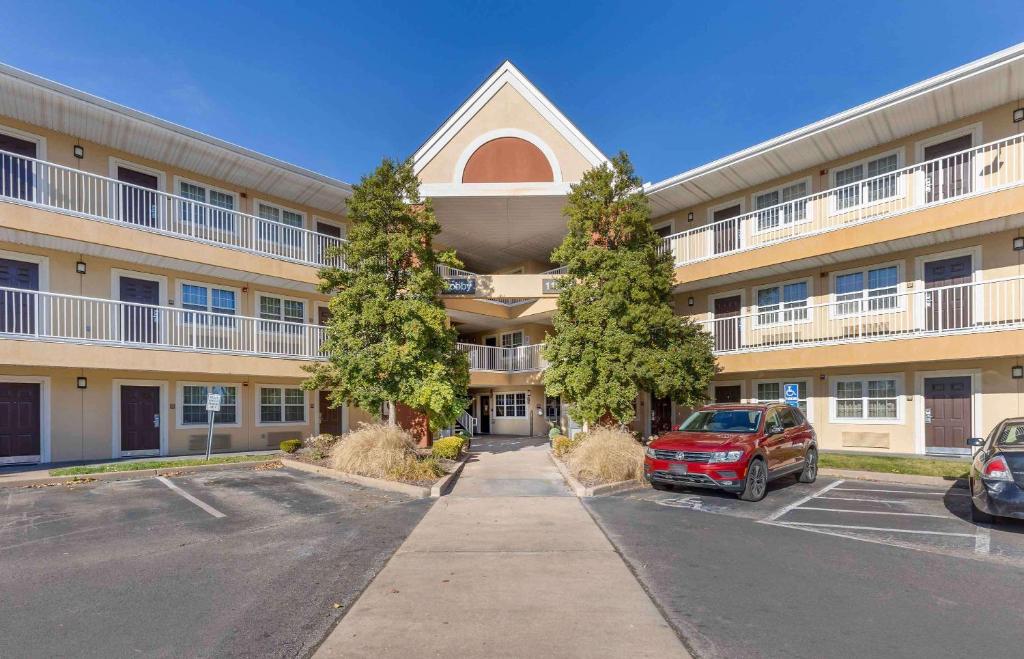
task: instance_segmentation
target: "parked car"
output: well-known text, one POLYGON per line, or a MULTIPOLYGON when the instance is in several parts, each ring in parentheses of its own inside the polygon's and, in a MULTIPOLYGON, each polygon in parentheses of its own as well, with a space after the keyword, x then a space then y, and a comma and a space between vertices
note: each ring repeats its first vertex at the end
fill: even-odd
POLYGON ((1009 517, 1024 519, 1024 418, 1003 419, 992 431, 987 438, 971 438, 967 445, 979 447, 972 462, 969 477, 969 482, 972 502, 972 518, 975 522, 994 523, 998 517, 1009 517))
POLYGON ((776 404, 731 404, 706 406, 695 412, 674 431, 659 436, 647 446, 644 469, 646 478, 654 488, 663 490, 678 485, 712 488, 733 492, 745 501, 758 501, 766 497, 768 481, 790 474, 797 474, 799 482, 810 483, 815 481, 818 469, 816 436, 812 427, 798 408, 776 404))

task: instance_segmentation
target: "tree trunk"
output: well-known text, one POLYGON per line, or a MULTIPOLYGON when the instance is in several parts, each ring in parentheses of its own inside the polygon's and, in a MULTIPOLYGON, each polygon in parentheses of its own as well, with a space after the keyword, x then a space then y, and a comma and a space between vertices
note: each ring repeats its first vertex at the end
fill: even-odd
POLYGON ((397 425, 397 414, 396 405, 394 401, 388 401, 388 425, 393 426, 397 425))

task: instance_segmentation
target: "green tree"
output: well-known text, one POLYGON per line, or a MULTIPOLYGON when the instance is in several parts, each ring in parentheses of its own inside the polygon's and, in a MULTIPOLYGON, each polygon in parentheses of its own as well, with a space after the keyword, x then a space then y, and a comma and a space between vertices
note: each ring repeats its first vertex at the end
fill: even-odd
POLYGON ((573 406, 573 417, 589 423, 629 422, 635 417, 634 402, 642 390, 689 407, 705 402, 707 387, 716 370, 710 336, 692 322, 674 314, 671 304, 674 274, 671 258, 660 246, 660 239, 651 228, 649 204, 627 154, 621 153, 610 161, 586 172, 579 183, 572 186, 565 211, 568 218, 568 234, 552 255, 552 260, 567 267, 553 321, 555 335, 547 337, 543 355, 550 364, 543 377, 548 395, 558 395, 573 406))
POLYGON ((372 412, 387 404, 391 423, 395 422, 397 405, 405 405, 428 418, 431 431, 451 425, 468 402, 469 369, 467 356, 457 350, 457 333, 450 325, 439 297, 446 285, 434 268, 439 263, 460 267, 453 251, 435 252, 431 241, 441 231, 429 201, 420 200, 419 183, 410 162, 401 163, 385 158, 377 169, 355 185, 347 206, 351 228, 347 240, 336 253, 345 267, 324 267, 319 273, 319 290, 332 296, 329 303, 330 315, 323 347, 328 361, 306 367, 311 376, 302 384, 308 390, 327 390, 332 405, 354 404, 372 412))

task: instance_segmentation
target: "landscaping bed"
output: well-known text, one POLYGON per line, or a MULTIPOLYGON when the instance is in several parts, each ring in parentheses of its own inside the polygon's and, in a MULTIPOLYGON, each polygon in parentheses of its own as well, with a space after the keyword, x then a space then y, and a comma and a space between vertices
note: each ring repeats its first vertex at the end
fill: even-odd
POLYGON ((49 470, 49 476, 68 476, 148 470, 159 470, 179 468, 185 468, 208 465, 229 464, 251 462, 263 462, 276 459, 275 455, 249 455, 213 456, 208 460, 197 458, 151 460, 109 463, 93 465, 86 465, 56 468, 49 470))
POLYGON ((586 433, 581 432, 571 439, 561 435, 552 438, 552 458, 572 489, 580 496, 588 496, 643 483, 643 445, 628 431, 616 428, 598 427, 586 433))
POLYGON ((826 469, 838 469, 895 474, 932 476, 952 480, 967 477, 971 463, 965 461, 909 457, 883 456, 866 456, 842 454, 820 453, 819 458, 819 467, 826 469))

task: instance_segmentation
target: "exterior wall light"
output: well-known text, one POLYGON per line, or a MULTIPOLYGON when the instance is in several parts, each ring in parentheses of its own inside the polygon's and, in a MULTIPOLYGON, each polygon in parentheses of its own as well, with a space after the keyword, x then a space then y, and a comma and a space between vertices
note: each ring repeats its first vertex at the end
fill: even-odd
POLYGON ((1024 379, 1024 366, 1020 365, 1014 365, 1011 370, 1011 377, 1014 379, 1024 379))
POLYGON ((687 300, 687 306, 692 307, 694 306, 695 302, 695 301, 694 297, 690 296, 687 300))
POLYGON ((76 273, 81 274, 86 274, 87 270, 87 266, 85 262, 81 261, 77 261, 75 267, 76 273))
POLYGON ((79 376, 76 381, 76 385, 78 389, 83 389, 83 390, 87 388, 87 378, 84 376, 79 376))
POLYGON ((1018 123, 1024 120, 1024 108, 1018 108, 1014 109, 1012 117, 1014 123, 1018 123))
POLYGON ((1024 250, 1024 237, 1017 236, 1013 238, 1012 245, 1014 251, 1020 251, 1024 250))
POLYGON ((77 144, 73 146, 73 155, 76 159, 80 159, 84 158, 85 151, 83 146, 77 144))
POLYGON ((688 222, 692 222, 694 219, 694 214, 691 210, 687 215, 687 220, 688 222))

